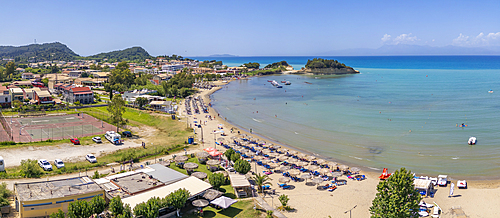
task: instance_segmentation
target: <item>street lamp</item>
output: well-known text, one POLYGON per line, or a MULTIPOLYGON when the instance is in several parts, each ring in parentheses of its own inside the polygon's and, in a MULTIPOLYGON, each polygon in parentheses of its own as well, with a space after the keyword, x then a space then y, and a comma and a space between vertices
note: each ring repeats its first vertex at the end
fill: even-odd
POLYGON ((351 211, 357 207, 357 205, 354 206, 354 207, 344 212, 346 214, 348 211, 350 215, 350 218, 351 218, 351 211))

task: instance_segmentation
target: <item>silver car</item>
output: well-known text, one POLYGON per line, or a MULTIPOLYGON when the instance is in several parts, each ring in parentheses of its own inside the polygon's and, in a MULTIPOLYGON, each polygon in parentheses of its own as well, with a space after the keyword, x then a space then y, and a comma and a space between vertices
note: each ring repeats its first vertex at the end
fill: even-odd
POLYGON ((54 164, 58 169, 61 168, 65 166, 63 161, 60 159, 55 159, 54 162, 54 164))
POLYGON ((97 143, 102 143, 102 141, 100 137, 93 137, 92 140, 97 143))
POLYGON ((39 166, 44 170, 47 171, 51 171, 52 169, 52 165, 45 159, 40 159, 38 162, 39 166))

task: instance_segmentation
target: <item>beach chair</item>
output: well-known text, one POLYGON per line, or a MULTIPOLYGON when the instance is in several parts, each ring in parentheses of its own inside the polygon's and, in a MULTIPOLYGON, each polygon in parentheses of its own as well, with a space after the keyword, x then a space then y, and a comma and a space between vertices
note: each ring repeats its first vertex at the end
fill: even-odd
POLYGON ((288 185, 286 185, 281 188, 286 189, 292 188, 288 185))
POLYGON ((333 185, 329 187, 328 190, 329 191, 331 192, 335 190, 337 187, 336 185, 333 185))

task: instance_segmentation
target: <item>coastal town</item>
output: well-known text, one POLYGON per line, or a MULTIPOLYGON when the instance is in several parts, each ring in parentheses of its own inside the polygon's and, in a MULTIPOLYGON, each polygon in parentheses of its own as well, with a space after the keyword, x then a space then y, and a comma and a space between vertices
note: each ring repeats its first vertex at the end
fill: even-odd
MULTIPOLYGON (((485 217, 480 214, 498 214, 495 207, 500 191, 495 182, 454 179, 453 175, 425 175, 411 172, 403 168, 375 170, 327 157, 272 140, 264 135, 238 126, 213 109, 211 96, 214 92, 228 87, 232 82, 250 80, 272 74, 297 73, 286 61, 276 62, 261 68, 260 64, 251 62, 237 66, 226 66, 220 61, 201 61, 174 56, 147 57, 139 61, 124 60, 116 61, 103 60, 41 61, 18 62, 10 58, 4 58, 1 74, 4 79, 0 101, 2 107, 0 120, 2 125, 0 148, 1 207, 2 217, 253 217, 348 217, 368 217, 372 214, 383 212, 388 200, 382 194, 393 189, 405 189, 409 194, 402 196, 413 203, 409 206, 393 205, 395 210, 405 210, 409 217, 485 217), (406 187, 394 185, 396 180, 406 180, 406 187)), ((309 73, 320 67, 318 76, 331 68, 338 73, 345 68, 351 73, 359 72, 336 61, 314 58, 304 67, 309 73)), ((295 86, 289 81, 267 81, 278 88, 295 86)))

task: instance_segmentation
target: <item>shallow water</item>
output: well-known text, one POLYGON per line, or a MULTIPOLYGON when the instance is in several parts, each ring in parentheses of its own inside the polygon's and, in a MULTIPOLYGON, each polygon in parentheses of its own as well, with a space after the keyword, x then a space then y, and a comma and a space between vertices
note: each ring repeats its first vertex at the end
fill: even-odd
POLYGON ((497 93, 487 93, 491 89, 500 91, 499 84, 500 74, 498 57, 475 57, 468 63, 462 63, 464 57, 439 57, 437 61, 430 57, 419 57, 394 60, 384 56, 387 68, 380 68, 384 65, 370 57, 363 63, 363 57, 349 57, 356 60, 349 63, 362 74, 342 76, 322 76, 274 75, 233 82, 212 95, 214 108, 231 122, 283 143, 342 161, 376 169, 405 167, 417 172, 431 175, 446 174, 469 178, 498 178, 500 174, 500 117, 497 93), (266 80, 291 81, 292 85, 279 89, 272 86, 266 80), (478 144, 473 146, 466 145, 470 135, 478 138, 478 144), (426 69, 409 69, 413 67, 426 65, 426 69), (469 125, 464 128, 456 127, 462 123, 469 125), (352 63, 358 63, 367 68, 360 68, 352 63), (450 65, 457 64, 457 69, 451 69, 450 65))

